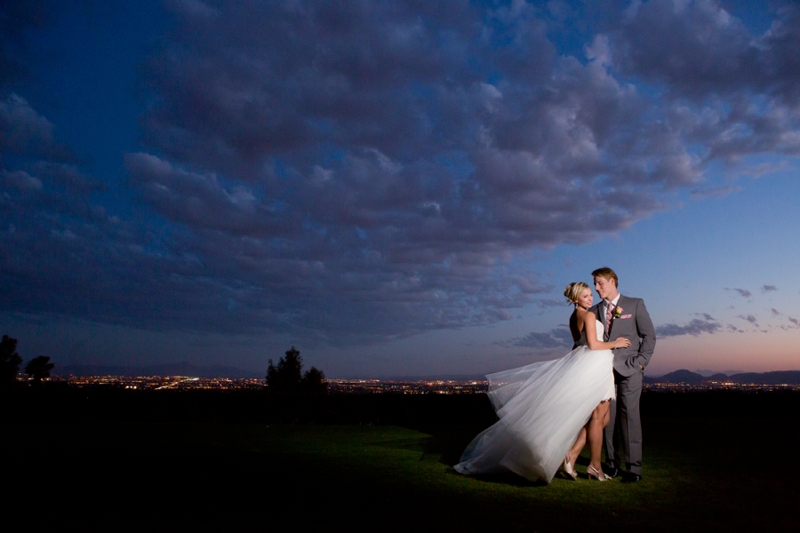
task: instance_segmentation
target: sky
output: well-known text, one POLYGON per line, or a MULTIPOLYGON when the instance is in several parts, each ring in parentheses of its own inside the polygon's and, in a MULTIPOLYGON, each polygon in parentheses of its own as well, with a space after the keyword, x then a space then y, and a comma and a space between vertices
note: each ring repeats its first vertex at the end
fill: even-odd
POLYGON ((0 8, 0 329, 16 339, 23 360, 46 354, 58 365, 222 364, 260 375, 292 346, 330 378, 475 376, 565 354, 571 347, 563 289, 572 281, 591 282, 591 270, 610 265, 620 277, 620 293, 643 298, 657 330, 657 346, 646 374, 655 376, 679 369, 721 372, 800 370, 800 281, 796 273, 800 219, 800 7, 796 3, 698 0, 501 2, 149 0, 111 2, 8 0, 0 8))

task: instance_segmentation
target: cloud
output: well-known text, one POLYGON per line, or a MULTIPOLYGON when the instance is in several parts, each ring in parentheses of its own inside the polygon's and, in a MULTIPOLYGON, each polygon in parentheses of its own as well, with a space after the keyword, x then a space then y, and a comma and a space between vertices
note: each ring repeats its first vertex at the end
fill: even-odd
POLYGON ((744 89, 762 91, 769 88, 787 93, 799 83, 775 67, 796 64, 797 45, 792 39, 797 33, 798 10, 793 3, 783 4, 780 22, 776 21, 768 32, 760 36, 753 36, 740 20, 724 8, 722 3, 711 0, 700 0, 693 2, 676 2, 669 0, 652 0, 648 3, 633 3, 620 27, 612 34, 619 66, 648 80, 663 83, 679 94, 700 99, 711 93, 729 94, 744 89))
POLYGON ((741 191, 742 187, 729 185, 725 186, 703 189, 692 189, 691 194, 692 198, 721 197, 726 196, 732 193, 741 191))
POLYGON ((771 312, 773 316, 779 316, 782 314, 779 311, 774 308, 771 308, 771 312))
POLYGON ((745 289, 735 288, 730 289, 726 287, 725 290, 732 290, 738 293, 743 297, 745 298, 749 298, 753 295, 752 294, 751 292, 745 289))
POLYGON ((688 335, 697 336, 703 333, 713 334, 717 332, 722 328, 721 324, 708 314, 703 314, 703 319, 693 319, 685 325, 681 326, 674 324, 666 324, 656 327, 656 335, 661 338, 688 335))
POLYGON ((29 80, 32 76, 30 70, 19 56, 29 55, 30 51, 24 38, 26 30, 44 25, 52 16, 52 3, 45 0, 4 0, 0 6, 0 88, 19 82, 29 80))
POLYGON ((13 188, 23 191, 24 190, 30 190, 37 191, 42 189, 42 181, 21 170, 10 172, 2 169, 2 177, 6 187, 13 188))
POLYGON ((796 327, 800 327, 800 323, 797 319, 790 317, 788 317, 789 322, 790 322, 796 326, 796 327))
MULTIPOLYGON (((56 314, 136 327, 230 332, 287 331, 324 343, 343 345, 506 320, 525 304, 556 305, 551 286, 524 261, 531 249, 591 242, 671 207, 681 191, 699 197, 732 193, 735 187, 709 187, 706 168, 754 154, 794 154, 799 152, 795 36, 800 26, 796 8, 780 9, 770 32, 756 36, 714 1, 633 3, 621 19, 613 7, 551 4, 546 11, 521 1, 508 5, 348 2, 171 2, 175 23, 141 68, 142 93, 148 106, 141 120, 142 145, 124 157, 131 190, 110 198, 103 186, 59 139, 57 127, 24 98, 17 85, 0 99, 2 178, 9 191, 2 199, 1 244, 15 254, 0 256, 0 281, 11 290, 8 305, 28 314, 56 314), (129 219, 110 215, 107 208, 129 193, 136 199, 129 219), (579 42, 569 51, 558 43, 579 42)), ((662 335, 714 333, 719 326, 708 316, 683 325, 662 325, 662 335)), ((566 346, 568 332, 557 330, 517 339, 521 346, 566 346)), ((3 40, 3 56, 19 66, 23 62, 3 40)))
POLYGON ((724 9, 721 4, 710 0, 682 3, 665 0, 655 0, 645 3, 633 3, 619 28, 614 34, 616 43, 615 52, 620 67, 666 85, 676 92, 697 97, 726 86, 733 88, 754 82, 745 73, 762 70, 759 61, 758 49, 743 24, 724 9))
POLYGON ((567 305, 564 300, 556 299, 548 299, 544 299, 536 300, 536 304, 543 308, 563 307, 567 305))
POLYGON ((784 160, 777 163, 764 163, 745 168, 741 172, 754 178, 759 178, 763 176, 784 170, 788 168, 788 161, 784 160))
POLYGON ((76 159, 69 149, 55 141, 54 128, 52 123, 34 110, 24 98, 12 93, 0 102, 0 147, 0 154, 27 157, 40 157, 60 161, 72 162, 76 159))
POLYGON ((125 162, 134 182, 138 185, 144 197, 156 211, 171 219, 191 226, 199 230, 208 229, 224 231, 234 235, 261 236, 292 232, 292 224, 299 225, 303 222, 292 218, 292 212, 284 212, 255 196, 256 192, 252 187, 237 185, 226 186, 216 175, 188 172, 154 156, 140 153, 126 155, 125 162))
MULTIPOLYGON (((178 29, 162 54, 154 56, 143 72, 156 97, 145 119, 145 143, 153 152, 129 154, 125 163, 143 200, 162 216, 197 234, 190 252, 218 271, 232 257, 246 258, 250 269, 268 269, 274 277, 320 299, 304 303, 303 317, 328 297, 353 303, 353 318, 364 312, 352 295, 362 293, 387 306, 437 303, 436 320, 420 308, 393 323, 396 331, 491 322, 508 318, 508 312, 551 288, 520 274, 508 275, 506 264, 516 251, 591 241, 601 234, 617 231, 665 206, 661 190, 699 181, 700 171, 678 142, 646 120, 647 104, 633 87, 614 78, 598 60, 589 64, 557 55, 535 10, 523 4, 514 9, 461 6, 445 11, 433 6, 349 4, 246 5, 227 3, 212 11, 199 12, 177 3, 178 29), (633 155, 621 137, 634 134, 644 141, 633 155), (479 71, 501 71, 501 82, 489 83, 479 71), (311 279, 293 278, 293 272, 307 272, 311 279), (308 46, 310 34, 319 45, 308 46)), ((253 283, 250 271, 237 274, 253 283)))
POLYGON ((558 328, 554 328, 547 332, 532 332, 524 337, 512 339, 501 344, 511 347, 525 347, 537 349, 569 348, 574 343, 570 330, 562 326, 558 328))
POLYGON ((770 30, 762 35, 755 35, 721 3, 711 0, 676 2, 669 0, 653 0, 645 3, 634 2, 620 25, 610 33, 611 50, 617 67, 627 75, 664 88, 663 103, 673 111, 668 127, 679 127, 690 137, 695 137, 706 145, 704 161, 718 158, 731 163, 743 155, 771 151, 793 154, 800 152, 800 141, 794 133, 798 125, 797 107, 800 81, 789 73, 798 66, 798 37, 800 25, 800 10, 795 3, 782 3, 770 30), (760 95, 758 104, 751 97, 755 94, 760 95))
POLYGON ((389 338, 415 331, 489 323, 511 318, 508 309, 518 308, 551 288, 534 276, 505 271, 503 253, 490 258, 465 250, 423 270, 407 261, 415 250, 391 264, 367 246, 374 237, 373 227, 338 229, 335 235, 322 225, 312 225, 283 207, 264 199, 257 187, 229 183, 213 175, 187 171, 148 154, 131 154, 126 161, 133 183, 152 207, 174 222, 170 236, 156 234, 148 228, 107 215, 104 209, 91 203, 89 195, 99 189, 77 166, 41 160, 28 165, 47 180, 43 181, 21 170, 3 170, 2 178, 14 188, 1 199, 5 223, 0 234, 4 249, 15 250, 0 260, 0 279, 11 288, 5 293, 10 307, 24 313, 69 316, 137 327, 234 332, 285 331, 315 342, 331 344, 389 338), (183 232, 176 224, 193 229, 183 232), (59 287, 55 298, 51 287, 59 287))
POLYGON ((757 319, 754 315, 750 314, 746 315, 737 315, 737 317, 747 321, 748 322, 758 327, 757 320, 757 319))
POLYGON ((778 290, 776 286, 772 285, 763 285, 761 288, 762 293, 770 292, 778 290))

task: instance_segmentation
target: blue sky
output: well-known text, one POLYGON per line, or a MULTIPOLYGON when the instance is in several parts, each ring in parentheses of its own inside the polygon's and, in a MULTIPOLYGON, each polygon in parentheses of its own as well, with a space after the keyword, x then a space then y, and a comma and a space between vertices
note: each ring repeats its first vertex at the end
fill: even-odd
POLYGON ((792 3, 691 1, 607 2, 462 2, 444 8, 416 2, 192 2, 5 2, 0 20, 0 187, 0 282, 7 296, 0 317, 3 332, 17 338, 23 359, 49 354, 55 362, 138 365, 177 361, 230 365, 258 373, 292 345, 330 377, 476 375, 555 356, 569 349, 564 328, 570 309, 560 296, 564 286, 607 264, 618 271, 622 293, 644 298, 660 336, 649 374, 684 368, 720 371, 798 369, 800 282, 796 280, 800 136, 800 10, 792 3))

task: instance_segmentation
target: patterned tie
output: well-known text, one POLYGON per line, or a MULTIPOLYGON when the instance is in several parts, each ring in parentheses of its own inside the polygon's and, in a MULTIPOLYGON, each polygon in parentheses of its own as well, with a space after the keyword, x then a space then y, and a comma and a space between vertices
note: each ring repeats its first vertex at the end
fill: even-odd
POLYGON ((613 304, 610 302, 606 302, 606 309, 605 332, 604 336, 606 341, 608 341, 610 337, 610 330, 613 314, 613 304))

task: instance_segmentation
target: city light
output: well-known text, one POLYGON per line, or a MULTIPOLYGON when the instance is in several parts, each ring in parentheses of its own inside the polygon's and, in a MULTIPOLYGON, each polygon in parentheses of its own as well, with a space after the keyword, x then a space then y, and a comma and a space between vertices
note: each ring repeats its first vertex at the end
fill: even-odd
MULTIPOLYGON (((71 387, 109 387, 133 391, 152 390, 260 390, 266 387, 265 378, 207 378, 191 376, 70 376, 50 378, 51 382, 65 382, 71 387)), ((488 382, 484 380, 392 380, 370 379, 327 379, 329 393, 362 394, 387 394, 420 395, 429 394, 452 395, 485 393, 488 389, 488 382)), ((643 385, 644 390, 655 392, 687 392, 713 390, 757 391, 800 390, 800 384, 784 383, 779 384, 759 383, 738 383, 730 381, 704 381, 700 383, 649 382, 643 385)))

